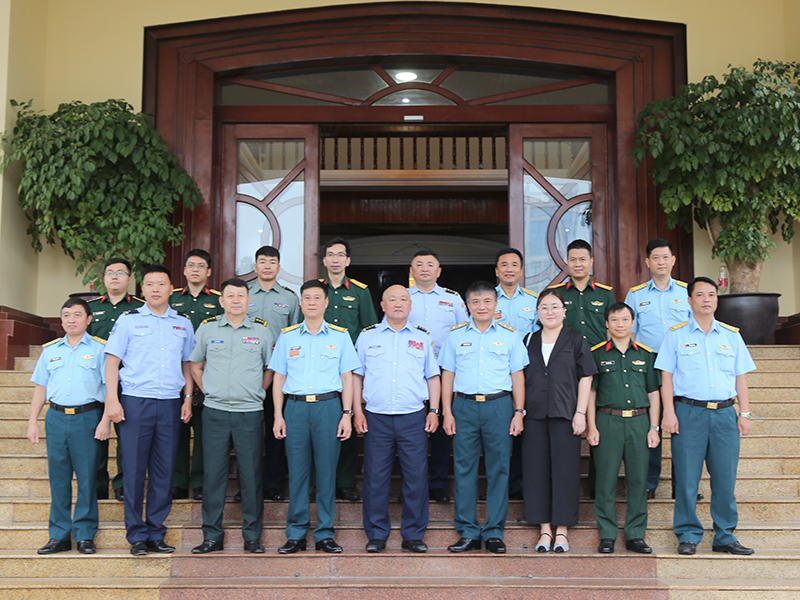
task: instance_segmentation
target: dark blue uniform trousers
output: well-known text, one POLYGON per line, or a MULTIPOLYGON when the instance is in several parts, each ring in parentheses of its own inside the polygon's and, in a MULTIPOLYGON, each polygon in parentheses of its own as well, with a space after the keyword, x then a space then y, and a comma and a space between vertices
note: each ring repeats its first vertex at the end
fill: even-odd
POLYGON ((90 410, 79 414, 69 415, 49 408, 45 417, 46 442, 48 458, 48 469, 51 494, 51 505, 49 521, 49 535, 52 540, 69 540, 71 531, 76 541, 93 540, 98 528, 98 508, 95 484, 95 477, 100 455, 101 443, 93 437, 103 410, 90 410), (72 492, 71 479, 74 471, 77 483, 77 498, 73 517, 71 513, 72 492))
POLYGON ((163 540, 167 529, 163 524, 171 509, 172 503, 171 490, 181 430, 180 412, 181 402, 180 398, 163 400, 122 395, 120 399, 126 418, 120 424, 120 442, 122 449, 122 456, 124 496, 124 517, 128 543, 163 540), (144 499, 145 476, 148 476, 146 519, 142 518, 144 499))
POLYGON ((368 431, 364 438, 363 522, 367 538, 387 541, 391 525, 388 511, 391 479, 395 453, 399 456, 402 479, 402 492, 404 500, 401 524, 401 535, 404 540, 423 540, 429 518, 427 451, 428 435, 425 431, 426 410, 422 409, 413 413, 397 415, 389 415, 366 412, 368 431))
POLYGON ((679 542, 689 541, 698 544, 702 540, 704 528, 696 513, 697 493, 704 461, 710 477, 711 491, 710 509, 715 535, 713 545, 726 545, 737 541, 734 532, 738 522, 738 514, 734 492, 739 455, 740 441, 735 406, 716 410, 675 402, 675 411, 678 418, 680 433, 671 435, 673 469, 675 473, 675 491, 674 530, 679 542))

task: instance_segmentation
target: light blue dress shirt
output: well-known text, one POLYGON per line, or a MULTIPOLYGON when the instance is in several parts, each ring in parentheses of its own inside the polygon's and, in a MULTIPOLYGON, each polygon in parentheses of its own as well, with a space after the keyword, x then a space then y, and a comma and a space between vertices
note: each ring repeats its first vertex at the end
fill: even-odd
POLYGON ((96 401, 104 402, 105 396, 104 371, 106 358, 104 352, 105 344, 85 333, 74 349, 69 344, 66 336, 45 345, 39 358, 31 378, 33 383, 46 387, 46 400, 62 406, 73 407, 91 403, 96 401))
POLYGON ((364 377, 363 396, 366 401, 366 409, 372 413, 392 415, 413 413, 422 409, 424 401, 429 399, 427 379, 439 375, 440 371, 433 349, 432 337, 425 331, 408 323, 399 331, 395 331, 384 317, 381 323, 364 329, 358 338, 355 346, 361 365, 354 373, 364 377))
POLYGON ((663 340, 670 328, 689 319, 691 312, 688 301, 688 296, 686 284, 670 278, 667 288, 663 291, 657 288, 652 278, 649 282, 631 288, 626 296, 625 303, 634 310, 635 318, 633 329, 637 341, 649 347, 655 352, 659 352, 663 340))
POLYGON ((142 307, 119 316, 112 330, 104 351, 121 359, 120 378, 124 395, 143 398, 164 399, 180 398, 182 389, 186 383, 182 371, 182 362, 188 362, 194 343, 194 331, 190 320, 170 307, 161 316, 155 315, 146 304, 142 307))
POLYGON ((439 355, 439 363, 442 368, 455 373, 453 391, 465 394, 491 394, 512 390, 511 374, 521 370, 529 363, 528 354, 520 337, 513 328, 493 319, 487 331, 481 334, 470 317, 468 324, 455 327, 445 340, 439 355))
POLYGON ((540 329, 537 319, 537 304, 538 294, 518 285, 512 297, 506 295, 501 285, 497 285, 496 289, 498 296, 498 304, 497 309, 501 314, 500 320, 516 328, 517 333, 523 338, 529 333, 540 329))
POLYGON ((311 395, 342 391, 341 374, 358 369, 360 363, 349 333, 343 328, 335 328, 324 321, 317 334, 313 334, 308 330, 306 322, 284 329, 276 342, 268 367, 271 371, 287 376, 283 388, 284 394, 303 395, 311 395))
POLYGON ((757 369, 740 334, 715 319, 707 335, 700 327, 693 317, 685 324, 668 331, 656 360, 655 368, 673 374, 673 395, 703 401, 724 401, 736 396, 735 377, 757 369))
POLYGON ((424 292, 416 286, 409 288, 409 293, 411 301, 411 311, 407 322, 414 326, 421 326, 430 332, 434 344, 433 349, 437 356, 444 340, 449 333, 451 327, 467 321, 468 317, 464 303, 461 297, 457 292, 441 287, 437 283, 430 292, 424 292))

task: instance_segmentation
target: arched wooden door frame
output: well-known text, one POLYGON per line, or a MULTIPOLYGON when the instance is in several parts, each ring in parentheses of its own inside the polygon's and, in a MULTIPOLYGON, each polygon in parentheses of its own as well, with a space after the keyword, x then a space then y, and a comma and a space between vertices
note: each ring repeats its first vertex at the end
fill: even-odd
POLYGON ((631 156, 637 114, 647 102, 674 93, 686 80, 685 25, 533 8, 441 2, 395 2, 326 7, 151 27, 145 30, 144 111, 155 116, 155 124, 207 199, 199 208, 176 216, 186 224, 186 239, 180 248, 170 249, 169 266, 180 273, 183 252, 192 247, 208 247, 219 266, 222 217, 219 210, 221 126, 235 117, 236 122, 308 123, 323 122, 402 123, 404 114, 423 114, 427 122, 468 122, 556 123, 573 122, 578 112, 584 121, 605 122, 609 131, 608 186, 610 234, 608 264, 612 284, 623 289, 647 277, 640 251, 650 237, 665 237, 675 244, 679 260, 677 274, 685 277, 691 274, 693 262, 691 235, 678 231, 668 231, 645 169, 635 170, 631 156), (270 65, 284 65, 344 62, 369 56, 411 56, 524 61, 613 76, 613 105, 609 107, 462 106, 454 107, 251 107, 232 116, 226 107, 215 107, 216 78, 270 65))

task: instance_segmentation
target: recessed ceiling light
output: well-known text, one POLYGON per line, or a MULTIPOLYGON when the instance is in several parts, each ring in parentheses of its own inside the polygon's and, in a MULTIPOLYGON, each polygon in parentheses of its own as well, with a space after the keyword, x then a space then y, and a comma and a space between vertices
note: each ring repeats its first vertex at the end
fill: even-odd
POLYGON ((403 71, 396 73, 395 78, 399 81, 404 81, 402 82, 417 80, 417 74, 413 72, 407 71, 403 71))
POLYGON ((407 104, 411 102, 409 98, 402 98, 402 103, 407 104))

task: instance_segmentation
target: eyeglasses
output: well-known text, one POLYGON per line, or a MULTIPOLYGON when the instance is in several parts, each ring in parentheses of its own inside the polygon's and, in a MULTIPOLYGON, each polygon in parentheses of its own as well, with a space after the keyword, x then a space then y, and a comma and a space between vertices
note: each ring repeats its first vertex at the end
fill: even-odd
POLYGON ((560 305, 540 305, 538 308, 539 311, 544 313, 549 312, 557 313, 564 310, 564 306, 560 305))
POLYGON ((208 268, 208 266, 204 263, 198 263, 190 262, 185 265, 188 269, 192 270, 196 269, 200 270, 204 270, 208 268))
POLYGON ((336 258, 343 259, 347 257, 346 253, 332 253, 328 252, 330 253, 326 253, 326 257, 329 258, 336 258))
POLYGON ((117 271, 110 270, 106 270, 104 273, 105 278, 106 277, 112 277, 116 275, 116 276, 121 277, 129 276, 129 272, 121 270, 117 271))

